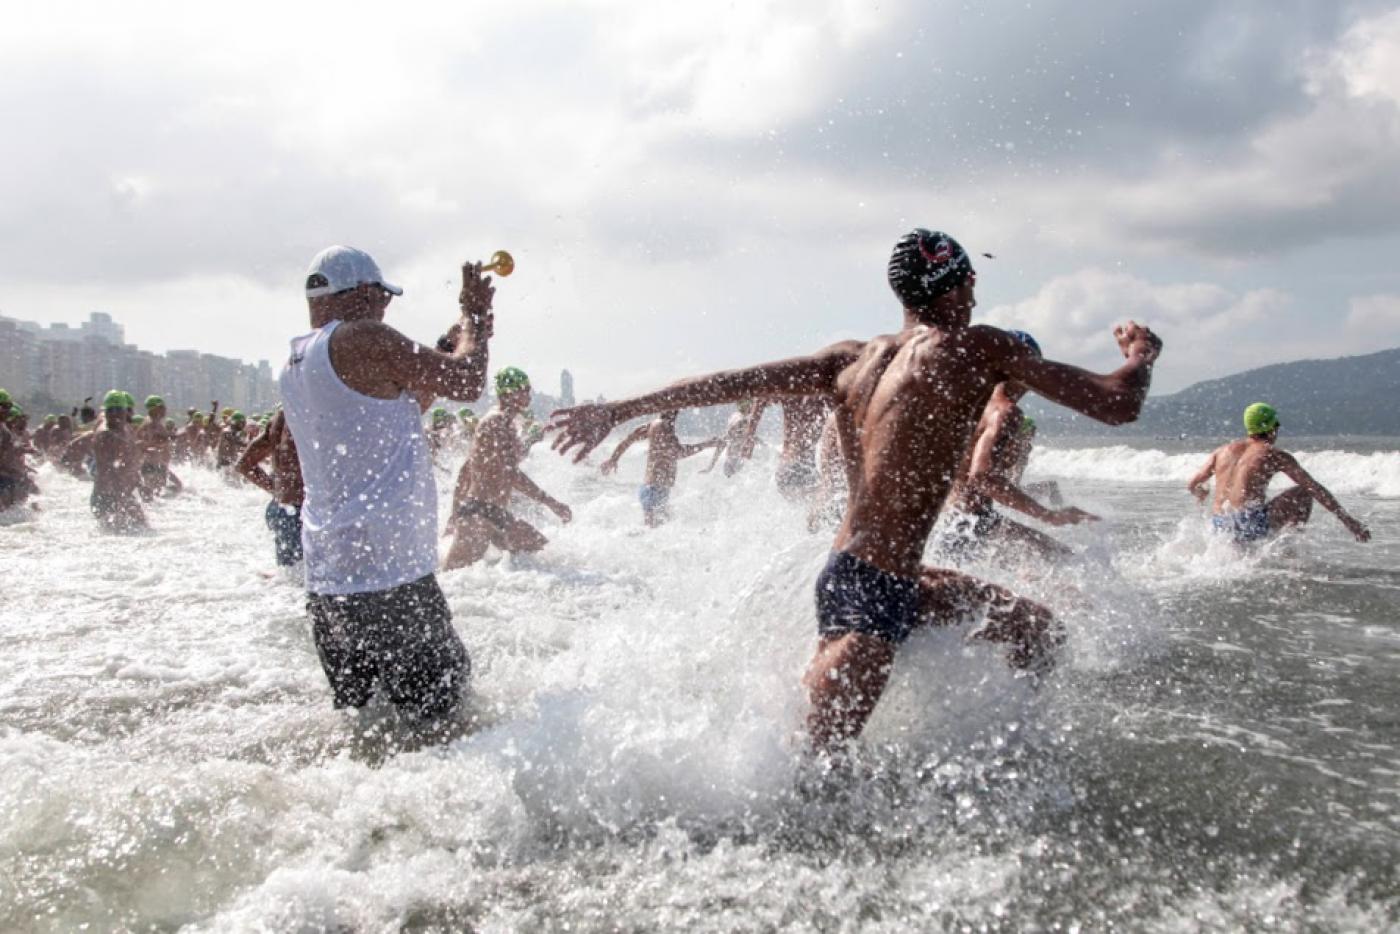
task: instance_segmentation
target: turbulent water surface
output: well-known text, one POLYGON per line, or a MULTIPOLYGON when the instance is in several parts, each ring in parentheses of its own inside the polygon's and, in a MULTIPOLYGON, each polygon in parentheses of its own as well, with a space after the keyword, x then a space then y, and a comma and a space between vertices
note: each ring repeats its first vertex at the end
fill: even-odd
POLYGON ((187 468, 188 495, 153 506, 151 536, 98 535, 80 482, 43 470, 42 512, 0 516, 0 764, 0 930, 596 930, 882 930, 975 927, 1179 930, 1244 927, 1382 929, 1400 922, 1400 452, 1320 443, 1302 460, 1376 532, 1363 546, 1320 510, 1310 529, 1245 558, 1209 538, 1182 487, 1202 448, 1055 447, 1036 453, 1032 474, 1059 477, 1071 501, 1105 516, 1100 525, 1055 531, 1081 552, 1069 568, 975 565, 971 569, 1047 602, 1064 618, 1070 637, 1059 671, 1037 690, 1012 676, 994 650, 947 629, 915 635, 848 775, 816 775, 800 754, 801 672, 815 641, 811 586, 830 544, 771 489, 771 464, 759 460, 732 481, 685 464, 670 526, 644 533, 634 491, 642 462, 635 452, 610 479, 537 450, 526 469, 575 508, 572 526, 535 516, 553 542, 536 558, 500 560, 439 576, 477 669, 468 725, 445 744, 426 743, 381 706, 356 714, 332 711, 295 584, 276 574, 260 493, 187 468))

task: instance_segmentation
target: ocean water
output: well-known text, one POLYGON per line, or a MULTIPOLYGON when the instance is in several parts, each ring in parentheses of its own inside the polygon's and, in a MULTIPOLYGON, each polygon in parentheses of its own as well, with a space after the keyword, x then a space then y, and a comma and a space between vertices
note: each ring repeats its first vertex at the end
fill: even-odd
POLYGON ((1302 461, 1375 532, 1362 546, 1321 510, 1309 528, 1246 557, 1211 539, 1183 484, 1205 452, 1188 444, 1047 447, 1035 454, 1029 479, 1059 478, 1069 501, 1103 515, 1102 523, 1053 531, 1080 552, 1068 567, 981 564, 967 568, 1050 604, 1070 633, 1060 669, 1037 689, 1012 675, 994 649, 948 629, 918 634, 901 651, 894 680, 848 773, 819 776, 801 754, 799 678, 815 642, 811 587, 831 542, 774 492, 769 450, 732 481, 685 462, 670 525, 646 532, 636 500, 641 451, 606 478, 537 449, 526 470, 575 509, 571 526, 533 513, 552 543, 544 553, 439 575, 477 669, 468 724, 446 743, 429 743, 381 705, 356 714, 334 711, 308 635, 298 584, 276 573, 261 493, 185 467, 189 494, 151 507, 152 535, 99 535, 80 482, 42 470, 42 511, 0 515, 0 930, 384 931, 653 930, 1380 930, 1400 923, 1400 452, 1382 443, 1308 445, 1302 461))

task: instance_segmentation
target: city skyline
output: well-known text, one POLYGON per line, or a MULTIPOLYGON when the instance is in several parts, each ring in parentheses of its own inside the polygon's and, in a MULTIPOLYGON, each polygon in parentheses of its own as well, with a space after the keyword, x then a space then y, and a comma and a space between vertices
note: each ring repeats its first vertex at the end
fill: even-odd
POLYGON ((62 321, 46 324, 0 314, 0 384, 19 400, 35 400, 59 413, 81 405, 86 398, 99 403, 102 395, 113 388, 131 392, 140 400, 152 394, 162 396, 171 412, 191 407, 203 410, 213 402, 252 413, 271 409, 278 400, 270 364, 265 358, 254 363, 192 349, 177 349, 159 353, 125 342, 125 328, 108 312, 94 311, 75 326, 62 321))

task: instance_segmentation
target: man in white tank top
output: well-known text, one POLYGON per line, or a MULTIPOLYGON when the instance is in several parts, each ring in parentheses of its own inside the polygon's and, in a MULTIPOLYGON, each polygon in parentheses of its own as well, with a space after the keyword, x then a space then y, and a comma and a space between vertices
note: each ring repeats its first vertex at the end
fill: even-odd
POLYGON ((305 284, 313 331, 294 339, 279 382, 287 425, 294 437, 306 489, 302 513, 308 609, 318 653, 338 707, 363 707, 378 684, 397 707, 433 720, 455 711, 471 664, 433 573, 436 566, 436 490, 420 413, 436 398, 472 401, 482 395, 487 369, 494 289, 478 265, 464 265, 459 318, 433 348, 418 344, 382 322, 388 305, 402 290, 385 282, 375 261, 360 250, 334 245, 314 257, 305 284))

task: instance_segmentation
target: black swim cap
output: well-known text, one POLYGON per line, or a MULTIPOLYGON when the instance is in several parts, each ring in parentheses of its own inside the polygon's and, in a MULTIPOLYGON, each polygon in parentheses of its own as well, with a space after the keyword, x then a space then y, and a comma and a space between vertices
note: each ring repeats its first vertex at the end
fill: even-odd
POLYGON ((939 297, 966 282, 973 272, 969 257, 960 244, 946 233, 917 228, 898 240, 893 250, 888 265, 888 281, 893 291, 906 308, 921 308, 929 306, 939 297))

